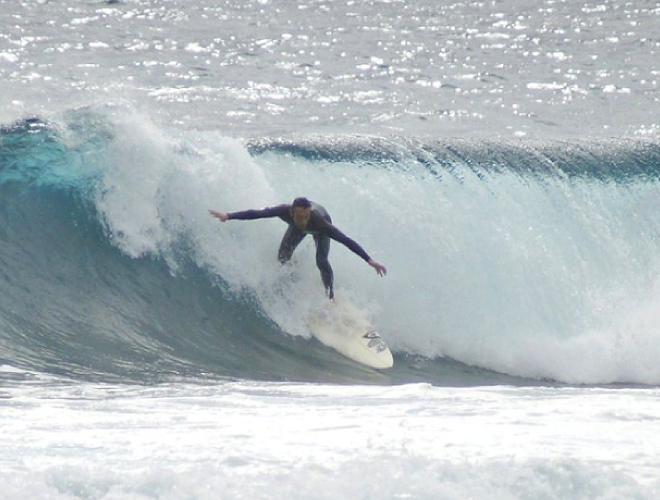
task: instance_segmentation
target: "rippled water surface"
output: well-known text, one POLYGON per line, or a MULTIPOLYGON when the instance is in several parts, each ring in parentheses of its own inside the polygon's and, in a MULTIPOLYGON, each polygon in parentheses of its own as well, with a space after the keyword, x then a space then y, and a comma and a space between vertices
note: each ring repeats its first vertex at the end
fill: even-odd
POLYGON ((58 111, 75 103, 125 99, 139 102, 166 120, 202 128, 219 127, 233 134, 352 131, 374 133, 525 137, 644 135, 658 132, 660 23, 660 7, 653 1, 620 2, 524 1, 507 2, 363 1, 200 1, 192 3, 173 0, 149 1, 65 2, 0 1, 3 29, 0 38, 0 78, 6 107, 3 113, 58 111))

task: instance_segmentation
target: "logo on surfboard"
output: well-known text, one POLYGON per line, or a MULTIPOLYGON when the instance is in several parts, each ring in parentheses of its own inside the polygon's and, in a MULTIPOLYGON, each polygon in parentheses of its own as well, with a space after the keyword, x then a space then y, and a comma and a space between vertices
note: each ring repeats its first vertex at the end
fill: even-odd
POLYGON ((387 346, 380 335, 377 331, 370 331, 363 335, 363 338, 368 339, 367 348, 375 348, 378 353, 385 351, 388 347, 387 346))

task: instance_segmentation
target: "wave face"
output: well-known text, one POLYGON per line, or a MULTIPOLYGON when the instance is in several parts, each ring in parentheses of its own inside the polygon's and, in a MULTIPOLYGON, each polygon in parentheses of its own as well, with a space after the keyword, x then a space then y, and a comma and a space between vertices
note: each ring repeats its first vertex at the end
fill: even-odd
POLYGON ((176 376, 231 377, 258 379, 388 383, 416 380, 453 384, 520 382, 543 379, 567 383, 660 383, 660 254, 657 249, 660 235, 660 146, 653 142, 628 141, 521 143, 329 136, 282 140, 260 138, 245 142, 224 138, 218 132, 170 131, 125 108, 77 109, 50 121, 26 120, 0 129, 0 362, 29 370, 79 377, 127 380, 155 380, 176 376), (396 368, 383 374, 362 370, 309 339, 303 318, 324 297, 310 240, 301 244, 291 265, 280 266, 275 256, 284 227, 279 220, 219 223, 207 215, 208 208, 230 211, 282 203, 304 194, 328 208, 336 225, 390 269, 384 280, 348 250, 334 243, 331 254, 338 291, 369 313, 395 352, 396 368))

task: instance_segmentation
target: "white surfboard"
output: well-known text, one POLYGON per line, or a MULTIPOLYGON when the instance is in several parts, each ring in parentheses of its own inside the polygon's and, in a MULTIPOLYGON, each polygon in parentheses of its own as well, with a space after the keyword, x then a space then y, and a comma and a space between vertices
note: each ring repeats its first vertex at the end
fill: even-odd
POLYGON ((362 311, 343 298, 335 298, 335 302, 328 302, 308 316, 307 323, 311 332, 320 342, 347 357, 361 364, 378 369, 385 369, 393 367, 393 357, 389 348, 381 336, 373 327, 362 311))

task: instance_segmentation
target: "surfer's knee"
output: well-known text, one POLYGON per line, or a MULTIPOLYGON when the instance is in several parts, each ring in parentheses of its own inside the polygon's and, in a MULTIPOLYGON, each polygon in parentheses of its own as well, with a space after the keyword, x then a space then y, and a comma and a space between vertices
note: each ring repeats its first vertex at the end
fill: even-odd
POLYGON ((328 259, 329 253, 329 245, 326 243, 321 243, 317 245, 316 260, 317 265, 320 269, 327 268, 331 270, 331 267, 328 259))
POLYGON ((317 255, 316 260, 317 266, 323 275, 326 275, 332 278, 333 272, 332 267, 329 262, 327 256, 323 256, 317 255))
POLYGON ((291 244, 291 242, 283 242, 279 249, 278 254, 278 258, 279 262, 283 264, 287 262, 291 259, 296 246, 295 244, 291 244))
POLYGON ((334 295, 332 293, 334 277, 332 268, 326 258, 325 260, 321 262, 317 260, 317 264, 321 274, 322 281, 330 298, 334 295))

